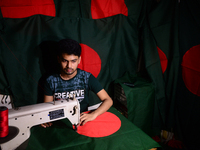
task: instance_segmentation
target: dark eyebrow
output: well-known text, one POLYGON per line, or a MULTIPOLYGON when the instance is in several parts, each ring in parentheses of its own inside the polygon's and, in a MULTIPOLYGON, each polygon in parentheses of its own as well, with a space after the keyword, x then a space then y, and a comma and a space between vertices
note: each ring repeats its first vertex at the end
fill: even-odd
POLYGON ((62 57, 62 60, 69 61, 67 60, 62 57))
POLYGON ((79 59, 72 59, 74 60, 70 60, 73 61, 77 61, 79 59))
MULTIPOLYGON (((62 60, 66 61, 70 61, 68 60, 67 60, 62 57, 62 60)), ((77 61, 79 59, 72 59, 74 60, 70 60, 73 61, 77 61)))

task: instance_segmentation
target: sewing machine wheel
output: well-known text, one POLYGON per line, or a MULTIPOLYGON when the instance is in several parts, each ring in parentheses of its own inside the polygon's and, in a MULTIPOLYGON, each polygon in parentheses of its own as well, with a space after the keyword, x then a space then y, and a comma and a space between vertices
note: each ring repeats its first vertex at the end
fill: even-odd
POLYGON ((15 137, 15 135, 16 137, 19 132, 19 129, 15 127, 11 126, 9 126, 9 132, 7 136, 2 138, 0 138, 0 144, 2 144, 9 141, 15 137))

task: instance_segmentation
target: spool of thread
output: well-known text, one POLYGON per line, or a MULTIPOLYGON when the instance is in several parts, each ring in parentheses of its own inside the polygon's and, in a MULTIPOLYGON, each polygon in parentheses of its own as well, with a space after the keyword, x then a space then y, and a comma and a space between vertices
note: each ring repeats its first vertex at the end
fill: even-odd
POLYGON ((8 108, 4 106, 0 106, 0 138, 6 137, 7 136, 9 132, 8 119, 8 108))

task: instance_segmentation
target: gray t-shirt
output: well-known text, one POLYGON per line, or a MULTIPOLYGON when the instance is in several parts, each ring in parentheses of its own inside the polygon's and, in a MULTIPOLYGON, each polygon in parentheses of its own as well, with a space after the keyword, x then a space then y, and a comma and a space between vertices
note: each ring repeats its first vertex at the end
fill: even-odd
POLYGON ((63 80, 60 76, 59 74, 50 75, 46 80, 45 86, 44 87, 45 95, 51 96, 55 96, 54 97, 55 100, 68 99, 71 95, 73 98, 73 94, 75 94, 77 100, 78 99, 79 100, 81 109, 81 112, 86 111, 88 107, 89 103, 89 90, 93 91, 94 93, 98 93, 99 91, 103 89, 103 88, 99 82, 91 73, 78 69, 77 70, 77 75, 71 79, 69 80, 63 80))

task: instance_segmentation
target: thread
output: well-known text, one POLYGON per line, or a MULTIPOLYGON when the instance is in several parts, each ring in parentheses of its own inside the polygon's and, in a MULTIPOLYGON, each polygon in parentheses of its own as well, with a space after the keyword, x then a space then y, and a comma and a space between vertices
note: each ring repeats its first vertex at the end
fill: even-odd
POLYGON ((8 119, 8 108, 4 106, 0 106, 0 138, 6 137, 7 136, 9 132, 8 119))

